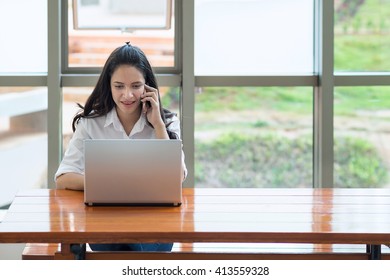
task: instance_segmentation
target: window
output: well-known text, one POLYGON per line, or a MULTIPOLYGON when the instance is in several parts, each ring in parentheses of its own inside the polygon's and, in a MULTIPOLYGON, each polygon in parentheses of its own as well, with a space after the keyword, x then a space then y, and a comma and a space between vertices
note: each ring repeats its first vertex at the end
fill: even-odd
POLYGON ((284 73, 313 73, 313 0, 297 0, 293 1, 285 0, 270 1, 248 0, 238 1, 224 0, 220 1, 206 0, 195 0, 195 75, 250 75, 284 73))
POLYGON ((334 183, 336 187, 353 187, 355 186, 373 188, 384 187, 390 188, 390 133, 390 87, 337 87, 335 90, 335 119, 334 123, 335 139, 335 145, 334 149, 335 159, 334 167, 335 173, 334 183))
POLYGON ((47 126, 47 88, 11 87, 0 87, 0 153, 1 157, 0 166, 0 177, 2 181, 2 185, 0 199, 0 207, 4 206, 11 202, 14 196, 20 189, 37 188, 47 188, 47 155, 48 151, 47 126))
MULTIPOLYGON (((8 153, 8 143, 18 145, 20 137, 40 136, 43 140, 32 149, 40 154, 39 158, 46 162, 49 149, 49 162, 36 163, 35 155, 23 154, 23 165, 48 167, 49 186, 53 188, 52 179, 62 152, 71 133, 71 121, 77 109, 75 102, 84 103, 96 81, 97 75, 112 50, 128 41, 142 48, 151 60, 164 93, 163 104, 182 116, 184 147, 189 175, 184 186, 229 186, 229 181, 236 180, 236 186, 308 187, 319 186, 319 175, 326 174, 327 187, 389 187, 388 141, 387 136, 390 58, 387 48, 389 44, 390 0, 344 0, 324 1, 302 0, 215 0, 173 1, 171 23, 169 30, 139 30, 125 33, 113 30, 74 30, 72 0, 51 1, 41 0, 17 0, 12 1, 0 1, 0 32, 2 40, 0 47, 0 143, 3 152, 8 153), (207 168, 211 164, 203 157, 214 147, 231 142, 248 144, 254 137, 260 137, 259 146, 272 138, 273 143, 280 143, 277 152, 290 151, 287 162, 276 162, 261 169, 256 165, 249 174, 227 160, 225 150, 212 159, 216 165, 230 164, 226 169, 207 168), (34 110, 29 112, 21 106, 8 106, 5 96, 31 96, 38 91, 41 99, 30 103, 34 110), (15 134, 15 119, 28 119, 25 115, 30 115, 42 128, 31 133, 28 126, 15 134), (61 142, 60 119, 57 108, 62 108, 64 147, 61 142), (186 39, 194 39, 194 50, 190 47, 183 48, 183 33, 186 39), (256 183, 247 177, 267 176, 268 183, 256 183), (331 161, 319 157, 324 151, 331 155, 331 161), (347 146, 357 147, 353 154, 345 152, 347 146), (306 148, 292 149, 283 145, 302 145, 306 148), (366 156, 354 156, 362 153, 375 155, 376 161, 366 156), (355 172, 361 172, 366 178, 356 180, 355 172), (60 73, 48 72, 48 65, 53 69, 61 69, 60 73), (299 174, 292 178, 285 170, 294 171, 299 174), (317 64, 327 70, 317 73, 317 64), (362 172, 362 162, 369 165, 362 172), (42 127, 48 121, 47 131, 42 127), (334 138, 328 132, 333 129, 334 138), (320 45, 323 52, 315 49, 320 45), (60 51, 61 46, 61 60, 57 55, 60 51), (381 168, 369 169, 376 165, 381 168), (235 179, 231 174, 239 174, 235 179)), ((30 179, 34 186, 47 185, 46 180, 30 179)), ((240 156, 253 156, 252 150, 244 149, 240 156)), ((2 190, 0 197, 6 197, 12 189, 11 185, 9 190, 2 190)), ((15 167, 27 169, 16 162, 15 167)), ((98 0, 82 0, 91 3, 98 0)), ((265 160, 261 157, 254 160, 265 160)))
POLYGON ((13 1, 0 1, 0 34, 1 38, 0 51, 0 73, 15 73, 38 72, 47 72, 47 0, 33 0, 29 1, 21 0, 15 0, 13 1))
POLYGON ((261 88, 245 87, 213 88, 204 88, 196 94, 195 120, 195 187, 312 187, 312 163, 313 113, 312 108, 313 100, 311 88, 287 88, 273 87, 261 88))
POLYGON ((170 0, 145 0, 141 1, 133 0, 110 0, 106 1, 92 0, 73 0, 73 9, 74 29, 94 29, 98 30, 113 29, 128 31, 143 29, 166 29, 170 28, 171 22, 171 16, 172 4, 170 0))
MULTIPOLYGON (((129 32, 123 32, 119 30, 75 30, 73 24, 73 16, 72 1, 68 0, 68 44, 67 63, 66 67, 79 69, 87 67, 97 68, 102 67, 109 55, 114 49, 128 41, 132 44, 141 48, 148 57, 153 67, 160 68, 172 68, 177 67, 177 61, 175 61, 175 20, 174 11, 172 11, 172 15, 170 28, 166 30, 146 30, 140 29, 129 32)), ((145 14, 138 19, 148 22, 148 15, 145 14)))

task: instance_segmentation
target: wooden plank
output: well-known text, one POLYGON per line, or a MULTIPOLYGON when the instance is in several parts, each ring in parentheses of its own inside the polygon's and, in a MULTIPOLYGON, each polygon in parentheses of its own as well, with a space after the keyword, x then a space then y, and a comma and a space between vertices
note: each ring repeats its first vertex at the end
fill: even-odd
MULTIPOLYGON (((185 196, 183 200, 184 205, 190 205, 197 204, 195 205, 210 204, 214 205, 225 204, 274 205, 320 205, 324 206, 329 205, 335 206, 340 205, 390 205, 390 197, 382 196, 353 196, 349 197, 345 196, 335 197, 328 199, 324 197, 296 196, 292 197, 287 195, 283 196, 264 196, 256 194, 258 195, 238 196, 226 196, 222 195, 218 196, 202 196, 194 198, 193 196, 185 196)), ((13 204, 54 204, 55 202, 67 204, 81 204, 84 206, 81 195, 76 196, 64 196, 54 197, 36 196, 38 197, 19 196, 15 197, 13 204)), ((94 207, 97 209, 100 207, 96 206, 94 207)))
MULTIPOLYGON (((282 206, 274 205, 248 205, 244 204, 240 205, 234 204, 222 204, 186 205, 185 208, 181 207, 174 209, 166 207, 154 208, 147 208, 139 207, 135 209, 131 207, 95 207, 88 210, 84 204, 81 203, 77 204, 72 204, 50 205, 50 214, 61 213, 90 213, 86 211, 98 213, 107 212, 111 212, 115 214, 122 212, 130 213, 137 211, 145 211, 174 212, 192 215, 203 213, 260 213, 309 213, 322 215, 323 214, 346 214, 357 215, 361 213, 368 214, 385 214, 389 213, 389 206, 385 205, 357 205, 343 205, 331 207, 310 205, 300 205, 286 204, 282 206)), ((15 212, 25 213, 31 212, 38 213, 47 213, 49 206, 46 204, 12 204, 8 210, 9 213, 15 212)))
POLYGON ((239 260, 313 260, 365 260, 369 259, 368 254, 360 253, 349 253, 337 254, 327 253, 287 254, 259 253, 261 254, 251 253, 250 254, 244 253, 205 253, 179 252, 175 253, 165 252, 133 252, 129 253, 123 252, 86 252, 86 260, 239 260))
POLYGON ((244 189, 184 189, 184 204, 180 207, 88 207, 83 204, 83 192, 60 190, 46 190, 19 192, 0 227, 0 242, 43 242, 84 243, 140 242, 231 242, 292 243, 333 244, 390 244, 390 209, 388 199, 389 190, 345 189, 300 189, 296 192, 290 189, 244 189), (292 197, 289 192, 295 193, 292 197))
MULTIPOLYGON (((298 196, 302 195, 307 196, 321 196, 326 197, 349 196, 347 197, 356 196, 390 196, 390 189, 384 188, 323 188, 319 189, 307 188, 298 188, 300 189, 292 188, 183 188, 183 194, 188 197, 193 196, 218 196, 222 195, 229 196, 236 196, 259 195, 265 196, 270 195, 274 196, 278 195, 287 196, 298 196)), ((40 189, 38 190, 21 190, 16 196, 54 196, 58 197, 69 196, 78 196, 84 192, 58 189, 40 189)))
POLYGON ((22 253, 22 260, 54 260, 54 257, 55 253, 61 250, 60 245, 61 244, 55 243, 27 243, 22 253))
MULTIPOLYGON (((204 213, 197 213, 195 217, 183 220, 181 223, 205 224, 210 222, 219 224, 226 223, 235 223, 245 225, 246 223, 267 224, 285 223, 286 225, 295 224, 311 228, 322 225, 330 226, 334 228, 339 225, 349 226, 352 224, 361 224, 385 227, 390 219, 390 213, 364 214, 358 214, 351 222, 350 217, 350 213, 319 214, 314 217, 309 213, 271 213, 267 212, 262 214, 249 212, 243 217, 242 213, 219 213, 208 212, 204 213)), ((101 221, 107 219, 107 225, 112 225, 117 223, 138 225, 145 223, 152 223, 164 225, 177 223, 181 218, 181 212, 176 213, 168 212, 141 212, 143 211, 121 213, 112 212, 102 212, 97 215, 84 215, 84 219, 88 218, 88 224, 102 223, 101 221)), ((3 220, 3 222, 36 222, 59 223, 71 222, 74 217, 64 217, 60 215, 52 215, 42 212, 9 212, 3 220)), ((82 215, 75 215, 76 218, 82 218, 82 215)), ((72 224, 79 225, 77 220, 72 224)))
MULTIPOLYGON (((300 244, 290 244, 290 248, 283 244, 273 244, 273 246, 264 248, 264 244, 250 244, 250 250, 242 244, 201 244, 186 243, 182 244, 176 244, 171 252, 162 252, 158 253, 154 252, 131 252, 119 253, 120 257, 115 253, 107 253, 87 251, 86 259, 133 259, 200 259, 232 259, 237 257, 252 259, 309 259, 369 259, 363 248, 351 248, 340 251, 330 249, 316 248, 317 245, 312 245, 302 244, 307 247, 304 247, 300 244)), ((41 244, 34 244, 28 243, 24 249, 22 257, 23 260, 54 260, 56 254, 59 255, 60 245, 51 243, 41 244)), ((383 254, 383 259, 390 259, 390 254, 383 254)))
POLYGON ((10 227, 0 228, 6 231, 0 231, 0 241, 8 243, 23 243, 28 242, 32 243, 36 242, 40 243, 49 242, 84 243, 111 243, 115 242, 122 243, 155 242, 247 242, 274 243, 307 243, 330 244, 390 244, 388 232, 384 233, 343 233, 331 232, 327 233, 321 232, 283 232, 279 231, 249 232, 242 231, 236 232, 228 232, 220 230, 214 231, 192 231, 189 229, 180 231, 164 229, 164 231, 157 231, 154 227, 154 231, 120 231, 120 228, 108 231, 102 227, 98 230, 85 230, 59 227, 53 230, 45 228, 39 228, 36 224, 32 224, 33 228, 28 231, 18 230, 18 223, 11 226, 8 223, 4 223, 10 227))

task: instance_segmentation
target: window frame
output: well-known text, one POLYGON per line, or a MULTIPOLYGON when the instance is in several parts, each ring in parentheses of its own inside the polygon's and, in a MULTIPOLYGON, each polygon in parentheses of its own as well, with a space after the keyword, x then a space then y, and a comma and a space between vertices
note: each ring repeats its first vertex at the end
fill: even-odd
MULTIPOLYGON (((335 72, 333 65, 333 47, 334 33, 333 29, 334 7, 334 2, 325 0, 314 0, 314 48, 313 52, 315 64, 314 72, 304 75, 295 75, 227 76, 194 76, 194 8, 195 0, 175 1, 175 67, 164 69, 159 68, 155 69, 160 86, 180 86, 182 91, 181 102, 181 119, 183 144, 189 176, 184 183, 184 187, 194 187, 194 95, 197 87, 230 86, 313 86, 314 102, 313 118, 314 136, 314 171, 313 188, 328 187, 333 187, 333 91, 336 86, 390 86, 390 72, 335 72)), ((91 69, 75 69, 67 67, 67 25, 68 21, 67 12, 68 0, 48 0, 48 69, 48 73, 31 74, 27 73, 0 74, 0 85, 5 86, 48 86, 48 151, 48 176, 49 188, 54 188, 53 177, 55 172, 62 157, 62 87, 94 86, 98 76, 99 68, 91 69)))
MULTIPOLYGON (((70 67, 68 58, 69 46, 69 28, 68 30, 69 22, 69 16, 68 1, 64 0, 58 0, 62 2, 61 3, 61 39, 62 43, 61 54, 61 66, 62 74, 77 75, 83 74, 85 75, 89 75, 93 74, 98 75, 103 67, 70 67)), ((155 67, 154 70, 156 74, 179 74, 181 70, 181 59, 180 52, 181 54, 180 46, 181 48, 180 39, 180 20, 176 20, 180 17, 180 10, 178 7, 181 1, 175 0, 172 1, 173 10, 173 14, 175 18, 174 23, 171 27, 175 28, 174 29, 174 67, 155 67)))

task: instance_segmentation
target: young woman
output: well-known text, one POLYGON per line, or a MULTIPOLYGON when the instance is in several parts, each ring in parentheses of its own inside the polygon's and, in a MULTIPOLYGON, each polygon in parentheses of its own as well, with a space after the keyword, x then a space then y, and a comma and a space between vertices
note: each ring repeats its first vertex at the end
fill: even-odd
MULTIPOLYGON (((176 114, 162 108, 157 82, 151 66, 146 56, 139 48, 127 43, 125 45, 116 49, 111 53, 104 66, 101 74, 95 87, 84 106, 79 105, 82 109, 73 119, 72 126, 74 133, 60 165, 55 175, 55 179, 57 188, 84 190, 84 151, 83 140, 88 139, 180 139, 180 124, 176 114)), ((89 244, 93 250, 121 250, 144 251, 166 251, 171 250, 172 244, 154 244, 89 244)), ((183 153, 182 168, 182 180, 185 179, 187 171, 185 166, 183 153)))

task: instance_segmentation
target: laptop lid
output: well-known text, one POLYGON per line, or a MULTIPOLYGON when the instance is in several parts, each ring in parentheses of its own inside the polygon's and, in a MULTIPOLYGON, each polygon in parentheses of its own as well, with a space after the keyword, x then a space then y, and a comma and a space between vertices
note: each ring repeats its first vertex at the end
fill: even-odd
POLYGON ((182 159, 181 140, 145 139, 90 139, 84 141, 85 153, 85 174, 84 197, 86 205, 112 205, 117 204, 122 205, 180 205, 182 197, 181 167, 182 159))

